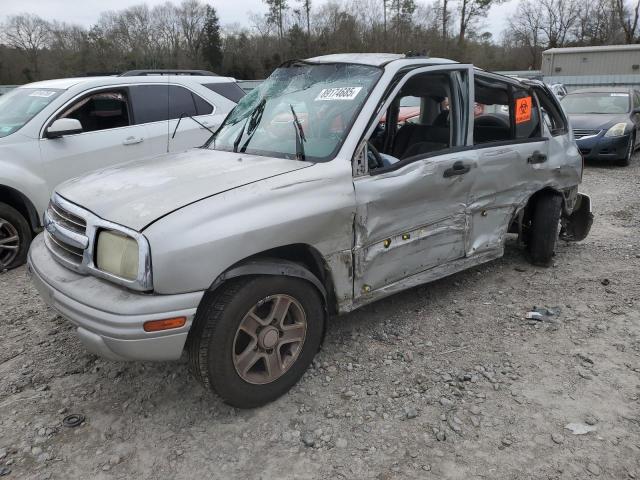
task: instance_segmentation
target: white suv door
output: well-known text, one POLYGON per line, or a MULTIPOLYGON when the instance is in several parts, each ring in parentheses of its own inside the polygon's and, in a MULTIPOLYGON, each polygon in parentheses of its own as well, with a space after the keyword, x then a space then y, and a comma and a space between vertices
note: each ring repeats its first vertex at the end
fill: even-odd
POLYGON ((89 171, 119 163, 148 156, 151 152, 146 141, 146 129, 142 126, 133 124, 132 113, 128 89, 124 87, 113 87, 93 91, 73 100, 45 124, 39 141, 42 160, 47 172, 48 187, 51 189, 63 181, 89 171), (83 128, 83 132, 52 139, 44 138, 44 132, 51 123, 60 118, 71 118, 79 120, 83 128))
POLYGON ((215 113, 215 107, 195 93, 183 86, 171 84, 135 85, 130 88, 135 120, 136 124, 144 124, 146 129, 150 147, 153 155, 158 155, 168 152, 182 151, 202 145, 212 134, 207 128, 214 130, 221 122, 223 117, 215 113), (202 124, 195 122, 190 116, 202 124))

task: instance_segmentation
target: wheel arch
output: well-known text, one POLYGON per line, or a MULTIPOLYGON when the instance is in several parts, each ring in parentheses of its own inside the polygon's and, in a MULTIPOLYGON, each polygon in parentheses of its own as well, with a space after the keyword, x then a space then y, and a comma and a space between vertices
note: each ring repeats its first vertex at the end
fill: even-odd
POLYGON ((331 272, 326 262, 318 250, 307 244, 291 244, 263 251, 252 255, 232 265, 217 277, 208 289, 209 293, 214 291, 230 279, 244 276, 263 275, 280 275, 299 278, 311 283, 318 291, 322 297, 326 312, 333 315, 338 312, 338 307, 331 272))
POLYGON ((0 184, 0 201, 9 205, 21 213, 28 222, 34 232, 38 230, 40 226, 40 220, 36 209, 32 202, 28 198, 27 196, 14 188, 0 184))
POLYGON ((549 194, 558 195, 562 197, 562 213, 569 215, 577 196, 577 186, 569 189, 557 189, 551 186, 546 186, 531 194, 516 210, 512 218, 508 229, 509 233, 517 233, 522 237, 523 226, 530 218, 532 208, 541 196, 549 194))

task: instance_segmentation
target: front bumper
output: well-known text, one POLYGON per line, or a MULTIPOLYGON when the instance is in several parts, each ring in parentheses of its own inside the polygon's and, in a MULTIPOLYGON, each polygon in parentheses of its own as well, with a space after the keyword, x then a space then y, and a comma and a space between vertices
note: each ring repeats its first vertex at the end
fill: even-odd
POLYGON ((45 302, 75 325, 80 340, 89 351, 103 357, 115 360, 173 360, 180 357, 198 305, 205 292, 198 292, 175 295, 160 295, 136 293, 97 278, 78 274, 60 265, 52 256, 45 246, 42 233, 32 243, 28 258, 28 270, 33 282, 45 302), (178 329, 150 333, 144 331, 143 326, 146 321, 182 317, 188 318, 186 324, 178 329))
POLYGON ((617 160, 625 158, 629 144, 630 138, 629 134, 617 137, 604 137, 604 131, 595 136, 585 137, 576 140, 576 143, 585 160, 617 160))

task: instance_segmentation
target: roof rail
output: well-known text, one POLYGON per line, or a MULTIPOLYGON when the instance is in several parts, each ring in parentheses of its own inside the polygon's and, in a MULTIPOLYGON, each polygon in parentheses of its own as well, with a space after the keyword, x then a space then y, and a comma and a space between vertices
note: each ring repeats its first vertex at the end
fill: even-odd
POLYGON ((216 76, 218 75, 210 71, 202 70, 182 70, 160 69, 147 69, 145 70, 132 70, 121 73, 119 76, 125 77, 132 76, 153 76, 174 75, 197 76, 216 76))

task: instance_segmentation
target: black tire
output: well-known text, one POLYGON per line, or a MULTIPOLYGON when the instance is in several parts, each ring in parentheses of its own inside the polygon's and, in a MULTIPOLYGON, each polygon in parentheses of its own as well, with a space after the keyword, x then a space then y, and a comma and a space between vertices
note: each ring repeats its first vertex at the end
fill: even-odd
POLYGON ((532 209, 530 230, 528 234, 528 240, 527 247, 530 260, 532 264, 540 266, 550 266, 553 257, 558 236, 558 231, 561 213, 562 203, 562 198, 560 195, 551 193, 544 193, 539 195, 534 204, 532 209))
POLYGON ((4 203, 0 203, 0 242, 4 241, 8 243, 0 244, 0 270, 16 268, 26 262, 29 246, 32 240, 32 232, 26 219, 14 208, 4 203), (7 242, 7 240, 16 236, 18 237, 17 241, 13 241, 7 242), (17 245, 17 250, 9 250, 8 247, 13 247, 17 245))
POLYGON ((190 368, 195 377, 206 387, 214 391, 227 403, 238 408, 255 408, 266 404, 285 394, 302 376, 312 361, 321 344, 324 328, 325 316, 321 297, 314 286, 304 280, 282 276, 253 276, 232 280, 220 287, 214 292, 206 294, 200 304, 187 343, 190 368), (253 384, 246 381, 238 374, 232 358, 236 333, 243 318, 258 302, 272 295, 286 295, 294 298, 301 306, 306 316, 307 327, 306 334, 298 356, 282 376, 267 384, 253 384))
POLYGON ((618 162, 620 166, 629 166, 631 163, 632 159, 635 149, 634 150, 635 140, 635 133, 630 134, 629 143, 626 153, 625 157, 619 160, 619 162, 618 162))

